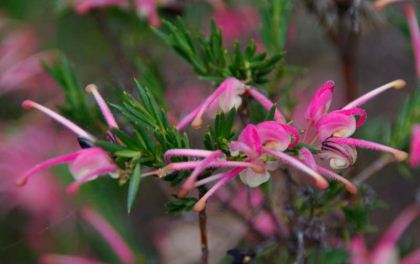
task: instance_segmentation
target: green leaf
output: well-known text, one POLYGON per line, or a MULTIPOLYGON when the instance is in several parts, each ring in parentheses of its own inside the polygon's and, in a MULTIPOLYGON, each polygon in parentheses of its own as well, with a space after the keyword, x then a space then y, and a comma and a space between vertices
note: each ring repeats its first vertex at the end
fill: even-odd
POLYGON ((167 212, 172 213, 178 213, 184 211, 191 211, 197 200, 196 198, 190 197, 179 198, 175 196, 173 196, 165 205, 167 212))
POLYGON ((221 30, 217 27, 214 21, 211 22, 210 36, 206 37, 199 33, 193 35, 187 30, 183 22, 180 18, 174 23, 166 21, 163 24, 162 30, 155 30, 155 33, 160 37, 191 65, 194 71, 203 79, 218 83, 231 76, 243 81, 248 84, 257 84, 266 82, 266 78, 280 61, 283 56, 283 54, 274 51, 271 57, 263 53, 256 54, 256 48, 255 41, 251 40, 248 44, 243 53, 239 44, 235 43, 231 53, 223 46, 223 42, 221 30))
POLYGON ((137 195, 141 180, 141 167, 140 163, 137 163, 130 178, 128 189, 127 203, 127 207, 128 213, 130 213, 134 204, 137 195))

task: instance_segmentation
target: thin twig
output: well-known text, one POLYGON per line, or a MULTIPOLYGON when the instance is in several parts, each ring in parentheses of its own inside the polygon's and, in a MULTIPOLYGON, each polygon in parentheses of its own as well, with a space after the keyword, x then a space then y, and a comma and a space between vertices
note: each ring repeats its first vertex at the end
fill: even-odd
POLYGON ((304 250, 305 252, 304 245, 304 235, 302 231, 298 231, 297 236, 297 251, 295 264, 303 264, 304 262, 304 250))
MULTIPOLYGON (((203 209, 203 210, 198 213, 199 221, 200 236, 201 246, 201 253, 202 251, 201 262, 203 264, 208 264, 209 250, 208 246, 207 229, 207 219, 206 208, 203 209)), ((200 196, 206 192, 205 188, 200 188, 199 190, 200 196)))
POLYGON ((386 166, 391 163, 395 161, 395 159, 390 156, 383 156, 373 162, 356 176, 353 181, 354 184, 359 185, 364 182, 368 179, 373 175, 381 170, 386 166))

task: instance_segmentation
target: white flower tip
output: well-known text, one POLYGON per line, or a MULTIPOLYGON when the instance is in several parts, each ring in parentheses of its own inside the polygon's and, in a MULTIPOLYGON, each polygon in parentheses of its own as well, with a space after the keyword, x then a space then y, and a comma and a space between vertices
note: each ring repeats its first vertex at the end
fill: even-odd
POLYGON ((191 126, 195 129, 201 128, 203 121, 201 117, 197 117, 192 121, 192 125, 191 126))
POLYGON ((394 153, 393 154, 396 160, 401 161, 403 161, 407 159, 408 157, 408 153, 407 153, 403 151, 398 151, 400 150, 397 151, 394 153))
POLYGON ((204 210, 206 206, 206 200, 200 200, 194 205, 193 210, 197 212, 200 212, 204 210))
POLYGON ((24 100, 21 105, 23 109, 27 109, 25 110, 29 109, 33 108, 33 107, 35 103, 34 101, 30 100, 24 100))
POLYGON ((26 178, 28 177, 22 177, 20 178, 15 181, 15 184, 20 187, 24 186, 26 184, 28 179, 26 178))
POLYGON ((396 80, 392 82, 391 81, 392 86, 396 89, 400 89, 405 87, 406 86, 406 82, 404 81, 405 80, 400 79, 396 80))
POLYGON ((90 84, 85 87, 85 91, 89 93, 93 93, 93 92, 97 91, 97 86, 94 84, 90 84))

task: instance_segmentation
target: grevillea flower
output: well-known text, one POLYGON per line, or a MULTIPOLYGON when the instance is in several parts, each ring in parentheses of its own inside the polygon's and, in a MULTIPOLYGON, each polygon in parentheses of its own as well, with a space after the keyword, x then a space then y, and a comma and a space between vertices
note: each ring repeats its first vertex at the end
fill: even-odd
MULTIPOLYGON (((85 14, 89 12, 93 9, 109 7, 114 6, 125 8, 129 8, 130 0, 71 0, 70 3, 74 5, 77 13, 80 14, 85 14)), ((148 18, 149 24, 153 26, 159 26, 160 22, 160 19, 157 12, 156 0, 136 0, 133 1, 139 15, 139 16, 148 18)))
POLYGON ((415 125, 412 130, 411 140, 410 147, 410 163, 411 167, 417 167, 420 163, 420 125, 415 125))
POLYGON ((256 125, 248 124, 242 131, 237 141, 230 142, 230 152, 233 157, 243 158, 243 161, 232 161, 225 158, 220 150, 215 151, 211 151, 195 149, 176 149, 168 150, 165 154, 165 160, 169 162, 172 157, 188 157, 203 158, 202 160, 170 163, 164 168, 144 174, 143 176, 147 176, 154 175, 163 176, 176 171, 193 169, 192 173, 183 184, 179 196, 184 196, 190 191, 196 187, 213 181, 217 181, 213 186, 196 204, 194 208, 197 211, 201 211, 205 206, 207 199, 221 187, 238 175, 244 183, 251 187, 255 187, 267 181, 270 177, 270 172, 278 167, 279 162, 289 165, 309 175, 314 181, 316 186, 323 189, 328 187, 328 183, 320 174, 309 167, 296 158, 284 153, 287 148, 296 146, 299 140, 299 136, 297 130, 291 126, 274 121, 266 121, 256 125), (228 170, 214 175, 197 182, 198 176, 209 168, 229 168, 228 170))
POLYGON ((328 112, 331 103, 334 86, 333 81, 327 81, 324 85, 320 87, 309 105, 305 114, 307 125, 302 141, 305 143, 312 144, 316 143, 320 145, 322 150, 319 154, 320 157, 329 160, 331 167, 335 169, 343 169, 355 163, 357 156, 356 147, 366 148, 389 153, 393 155, 398 160, 404 160, 408 156, 405 152, 386 146, 380 144, 359 139, 349 138, 365 121, 367 116, 365 111, 358 107, 387 90, 392 88, 399 89, 405 86, 405 82, 401 80, 397 80, 379 87, 373 90, 351 102, 339 110, 328 112))
POLYGON ((351 240, 349 248, 351 256, 350 264, 381 264, 388 263, 413 264, 420 263, 420 248, 401 259, 399 258, 398 254, 397 243, 402 234, 412 221, 414 221, 420 214, 420 209, 418 205, 413 205, 403 211, 387 230, 371 252, 367 248, 362 237, 356 237, 351 240))
MULTIPOLYGON (((28 171, 19 179, 15 182, 20 186, 24 185, 33 175, 47 168, 60 164, 68 164, 70 171, 75 179, 75 182, 70 185, 67 189, 68 193, 72 194, 76 193, 81 185, 85 182, 96 179, 98 176, 110 174, 113 178, 118 176, 114 174, 117 170, 117 167, 105 151, 98 147, 90 147, 65 155, 52 158, 38 164, 28 171)), ((23 102, 22 106, 26 109, 34 108, 46 114, 68 128, 80 138, 94 142, 96 138, 69 120, 48 108, 30 100, 27 100, 23 102)), ((86 90, 93 94, 110 128, 118 126, 111 112, 103 99, 98 92, 95 85, 89 85, 86 90)))
MULTIPOLYGON (((267 97, 251 87, 247 86, 236 78, 230 77, 223 81, 215 91, 199 106, 178 123, 176 127, 179 130, 185 127, 188 123, 192 122, 192 127, 197 128, 201 127, 203 114, 207 111, 210 115, 214 115, 218 112, 229 112, 232 108, 238 109, 242 103, 242 99, 241 96, 247 93, 251 96, 266 109, 269 110, 272 108, 273 104, 267 97)), ((285 121, 284 117, 278 109, 275 110, 275 119, 281 122, 285 121)))
MULTIPOLYGON (((131 264, 135 263, 135 254, 120 235, 116 231, 102 216, 92 209, 86 207, 82 212, 82 216, 84 220, 92 226, 102 237, 112 249, 114 253, 118 256, 119 260, 124 264, 131 264)), ((40 262, 42 264, 104 264, 102 262, 89 258, 71 255, 48 254, 41 257, 40 262)))

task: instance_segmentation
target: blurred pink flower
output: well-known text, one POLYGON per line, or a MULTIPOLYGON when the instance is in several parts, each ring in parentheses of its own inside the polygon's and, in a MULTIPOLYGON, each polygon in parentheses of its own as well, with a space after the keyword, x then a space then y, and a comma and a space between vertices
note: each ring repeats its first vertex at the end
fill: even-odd
POLYGON ((273 219, 268 212, 260 209, 264 202, 264 196, 260 189, 256 188, 248 189, 244 187, 240 187, 238 191, 235 192, 234 197, 229 197, 229 193, 224 191, 218 192, 217 196, 224 202, 229 203, 230 207, 235 209, 239 213, 240 213, 245 217, 250 217, 251 224, 262 234, 268 236, 272 236, 276 235, 278 231, 276 224, 273 219), (251 214, 255 213, 255 215, 251 214))
MULTIPOLYGON (((69 0, 70 4, 74 5, 75 9, 78 14, 85 14, 89 12, 93 9, 103 8, 107 7, 116 6, 124 8, 129 8, 130 0, 69 0)), ((151 26, 160 26, 160 19, 157 12, 156 0, 134 0, 134 4, 140 17, 144 17, 148 18, 148 21, 151 26)))
POLYGON ((404 210, 394 221, 386 231, 373 249, 369 251, 366 246, 363 238, 359 236, 352 239, 349 246, 351 257, 350 263, 353 264, 386 264, 384 263, 415 264, 420 263, 420 248, 402 259, 399 258, 397 244, 398 241, 401 236, 410 223, 416 219, 420 214, 420 209, 418 205, 413 205, 404 210))
POLYGON ((248 6, 242 6, 235 9, 232 8, 220 3, 216 3, 218 4, 213 4, 215 10, 214 13, 214 18, 217 26, 222 29, 223 36, 225 40, 230 41, 238 40, 239 38, 252 35, 260 26, 260 22, 258 14, 254 7, 248 6))
POLYGON ((7 202, 1 203, 10 207, 16 206, 28 211, 36 218, 46 218, 55 216, 64 208, 60 193, 60 188, 53 178, 47 175, 47 172, 43 172, 44 175, 33 180, 32 184, 25 190, 16 187, 14 182, 28 169, 30 165, 50 155, 60 149, 65 149, 67 144, 60 144, 57 149, 56 142, 60 142, 67 137, 54 131, 50 124, 31 121, 23 127, 20 127, 17 133, 3 133, 0 137, 0 143, 2 147, 0 151, 0 169, 1 193, 7 198, 7 202), (42 144, 42 148, 38 147, 42 144))
MULTIPOLYGON (((43 86, 44 89, 53 87, 51 80, 43 69, 41 62, 43 61, 48 62, 55 56, 51 51, 38 52, 37 38, 36 35, 28 28, 21 27, 12 31, 11 33, 5 33, 3 37, 0 40, 0 95, 15 89, 24 88, 33 88, 43 86), (36 79, 36 85, 34 82, 36 79)), ((5 20, 5 27, 8 28, 7 22, 4 18, 0 17, 0 20, 5 20)))
POLYGON ((410 163, 411 167, 416 167, 419 165, 420 161, 420 125, 415 125, 412 130, 411 140, 410 149, 410 163))

